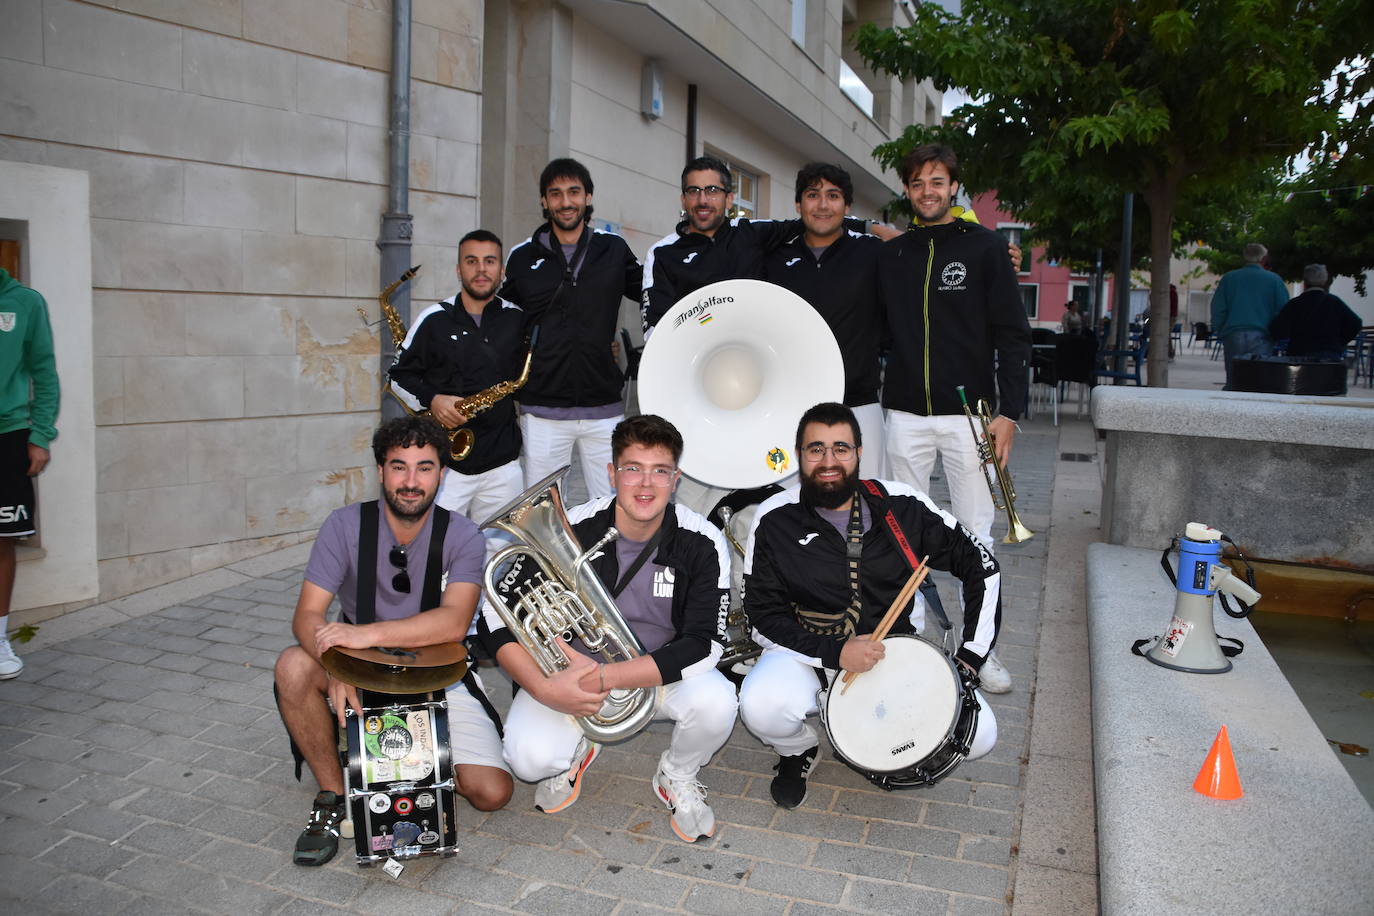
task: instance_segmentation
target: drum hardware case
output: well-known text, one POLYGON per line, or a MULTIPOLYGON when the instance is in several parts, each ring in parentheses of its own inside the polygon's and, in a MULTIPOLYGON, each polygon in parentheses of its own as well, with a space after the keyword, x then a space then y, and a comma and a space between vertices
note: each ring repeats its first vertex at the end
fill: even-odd
POLYGON ((349 816, 352 820, 357 864, 366 867, 391 859, 408 859, 426 856, 454 856, 457 852, 455 793, 448 728, 447 703, 442 690, 427 694, 391 695, 360 691, 364 708, 360 713, 347 709, 345 729, 346 736, 345 783, 349 816), (420 713, 432 736, 432 747, 423 762, 430 765, 426 774, 415 778, 368 779, 370 767, 376 759, 367 747, 364 732, 366 721, 392 715, 404 719, 420 713), (405 834, 419 827, 419 834, 399 848, 392 843, 397 824, 408 823, 405 834), (421 808, 418 799, 427 794, 434 799, 431 807, 421 808), (373 809, 376 797, 387 799, 381 812, 373 809))

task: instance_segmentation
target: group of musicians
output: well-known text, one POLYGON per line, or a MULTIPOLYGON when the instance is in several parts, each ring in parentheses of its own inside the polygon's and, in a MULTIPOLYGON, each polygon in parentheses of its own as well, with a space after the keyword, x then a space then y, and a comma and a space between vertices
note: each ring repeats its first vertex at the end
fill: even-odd
MULTIPOLYGON (((620 236, 591 229, 592 179, 575 159, 554 159, 539 177, 545 222, 503 262, 500 239, 481 229, 459 242, 459 293, 417 314, 391 371, 392 388, 413 409, 431 412, 383 423, 373 439, 382 499, 331 513, 314 545, 292 625, 298 641, 277 662, 276 683, 283 721, 320 787, 293 861, 321 865, 333 856, 346 811, 335 726, 360 699, 319 662, 329 648, 414 647, 461 639, 474 630, 519 689, 503 727, 474 670, 447 692, 456 791, 481 811, 507 804, 516 776, 536 786, 535 805, 551 814, 576 802, 587 770, 601 750, 573 721, 598 711, 613 690, 662 687, 661 716, 675 723, 651 783, 678 836, 689 843, 714 834, 715 821, 698 774, 729 737, 737 717, 779 755, 771 795, 784 809, 801 805, 818 752, 816 692, 840 671, 866 672, 883 659, 883 642, 869 638, 922 557, 962 581, 963 625, 954 658, 964 676, 990 693, 1010 690, 1010 678, 992 653, 1000 623, 1000 572, 991 547, 992 503, 981 461, 954 388, 994 403, 997 458, 1006 463, 1025 394, 1029 331, 1006 245, 953 204, 959 165, 947 147, 925 146, 906 156, 900 174, 916 218, 904 233, 848 218, 853 186, 842 168, 814 163, 798 173, 796 222, 729 218, 733 197, 729 169, 711 156, 695 159, 682 171, 682 224, 651 248, 642 268, 620 236), (798 482, 759 506, 745 549, 743 605, 762 653, 738 691, 719 671, 730 604, 730 552, 719 529, 675 499, 683 439, 671 422, 653 415, 625 417, 613 340, 622 297, 640 297, 646 335, 677 300, 710 282, 759 277, 797 291, 827 320, 846 365, 844 403, 816 404, 797 423, 798 482), (604 664, 560 642, 569 664, 548 676, 492 610, 478 614, 488 546, 474 524, 571 459, 575 445, 591 500, 567 515, 584 548, 615 527, 621 535, 589 562, 644 649, 643 656, 604 664), (515 377, 534 338, 526 388, 477 415, 462 414, 463 398, 515 377), (949 481, 953 514, 940 509, 925 494, 937 452, 949 481), (448 434, 435 423, 475 433, 470 453, 455 461, 448 434), (326 610, 337 595, 342 617, 327 623, 326 610)), ((992 749, 996 722, 979 694, 980 715, 968 758, 992 749)), ((920 631, 926 602, 917 594, 891 632, 920 631)))

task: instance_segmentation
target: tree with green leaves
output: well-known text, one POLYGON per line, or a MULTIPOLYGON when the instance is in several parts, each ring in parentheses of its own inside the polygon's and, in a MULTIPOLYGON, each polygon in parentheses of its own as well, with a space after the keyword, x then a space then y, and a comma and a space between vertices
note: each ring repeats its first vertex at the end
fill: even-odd
MULTIPOLYGON (((1169 261, 1180 203, 1203 199, 1305 151, 1326 156, 1370 140, 1370 95, 1374 80, 1366 55, 1374 43, 1374 20, 1365 5, 1344 0, 1065 0, 1024 4, 1010 0, 965 0, 957 16, 929 3, 917 5, 913 26, 896 29, 861 28, 856 46, 872 68, 901 77, 933 80, 938 89, 963 88, 974 98, 939 128, 914 127, 876 152, 889 165, 917 143, 937 140, 955 147, 971 190, 995 188, 1003 205, 1028 222, 1054 225, 1094 247, 1117 245, 1102 232, 1113 216, 1105 205, 1114 195, 1119 214, 1121 192, 1138 192, 1148 209, 1152 325, 1169 327, 1169 261)), ((1167 387, 1167 334, 1154 334, 1148 357, 1149 384, 1167 387)))
POLYGON ((1270 267, 1288 282, 1300 281, 1306 264, 1324 263, 1332 276, 1353 276, 1358 291, 1364 292, 1364 273, 1374 269, 1374 176, 1370 176, 1358 156, 1346 156, 1339 162, 1321 162, 1291 180, 1271 183, 1216 220, 1214 229, 1205 237, 1206 247, 1196 253, 1217 274, 1240 267, 1242 246, 1250 240, 1262 241, 1269 249, 1270 267))

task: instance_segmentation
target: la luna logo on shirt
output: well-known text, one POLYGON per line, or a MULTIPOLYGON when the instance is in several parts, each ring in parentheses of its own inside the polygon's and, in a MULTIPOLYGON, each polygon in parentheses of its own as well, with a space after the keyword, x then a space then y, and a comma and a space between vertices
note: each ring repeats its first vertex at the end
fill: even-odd
POLYGON ((674 576, 672 569, 665 568, 654 572, 652 591, 653 596, 659 598, 673 598, 674 576))

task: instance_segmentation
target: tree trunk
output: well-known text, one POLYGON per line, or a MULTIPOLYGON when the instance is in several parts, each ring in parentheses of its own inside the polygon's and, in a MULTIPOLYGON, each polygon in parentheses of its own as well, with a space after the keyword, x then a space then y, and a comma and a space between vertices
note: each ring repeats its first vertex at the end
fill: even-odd
POLYGON ((1147 358, 1148 386, 1168 388, 1169 345, 1173 322, 1170 315, 1170 273, 1172 249, 1172 230, 1173 212, 1177 198, 1178 172, 1176 168, 1162 174, 1152 175, 1145 194, 1150 211, 1151 236, 1150 241, 1150 301, 1149 342, 1147 358))

